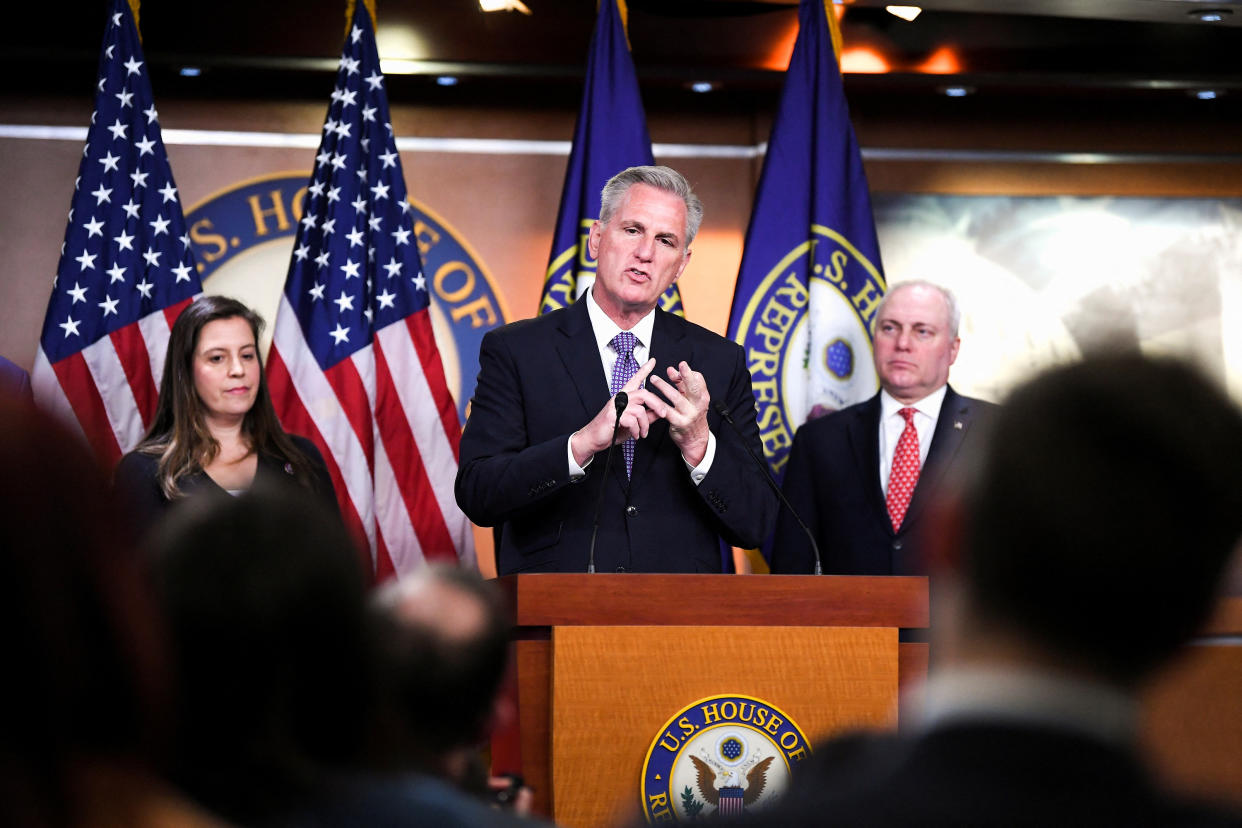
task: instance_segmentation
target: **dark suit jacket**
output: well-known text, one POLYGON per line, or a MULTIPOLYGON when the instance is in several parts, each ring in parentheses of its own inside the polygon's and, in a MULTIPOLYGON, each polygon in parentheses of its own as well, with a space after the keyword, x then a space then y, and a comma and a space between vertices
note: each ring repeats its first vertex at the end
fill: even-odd
MULTIPOLYGON (((136 532, 145 535, 175 503, 166 499, 158 481, 158 458, 132 450, 120 459, 114 475, 114 487, 130 511, 133 526, 136 532)), ((339 515, 339 507, 336 501, 332 484, 321 454, 311 441, 298 435, 289 435, 298 449, 307 457, 313 470, 313 485, 316 495, 323 501, 325 506, 339 515)), ((254 485, 278 485, 292 479, 286 471, 284 459, 265 453, 259 453, 254 485)), ((200 471, 181 481, 181 487, 186 499, 201 496, 228 496, 206 473, 200 471)))
POLYGON ((1161 826, 1240 826, 1237 816, 1199 804, 1180 801, 1160 791, 1132 752, 1072 731, 1027 724, 962 721, 916 736, 850 735, 816 747, 813 756, 795 768, 794 782, 781 801, 738 826, 853 826, 941 828, 1091 826, 1138 828, 1161 826))
MULTIPOLYGON (((481 345, 479 379, 461 441, 456 490, 457 502, 470 519, 482 526, 501 525, 497 554, 498 573, 587 570, 593 516, 602 485, 604 494, 595 553, 597 572, 721 572, 719 537, 736 546, 757 546, 771 529, 777 501, 737 435, 710 410, 707 419, 716 439, 716 455, 707 477, 696 487, 663 419, 636 445, 632 480, 627 481, 622 453, 616 449, 605 481, 605 453, 596 455, 583 478, 570 482, 566 447, 571 434, 588 423, 609 400, 610 395, 584 301, 564 309, 489 331, 481 345)), ((684 360, 704 377, 713 400, 722 400, 756 454, 760 449, 751 383, 743 352, 738 345, 672 314, 657 310, 650 349, 660 373, 684 360)))
MULTIPOLYGON (((880 484, 879 445, 880 396, 804 424, 796 434, 785 473, 783 491, 814 534, 820 549, 824 574, 862 575, 926 574, 917 535, 919 520, 937 484, 960 457, 966 440, 974 439, 996 406, 986 402, 962 396, 949 387, 946 392, 929 451, 900 531, 893 531, 880 484)), ((770 555, 773 573, 797 574, 813 572, 813 552, 805 535, 788 511, 781 511, 770 555)))

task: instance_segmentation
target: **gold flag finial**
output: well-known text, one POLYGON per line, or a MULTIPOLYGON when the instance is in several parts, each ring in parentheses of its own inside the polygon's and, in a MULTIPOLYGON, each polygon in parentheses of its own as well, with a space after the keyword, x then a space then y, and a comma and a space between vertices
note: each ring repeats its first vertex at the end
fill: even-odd
MULTIPOLYGON (((348 0, 345 15, 345 31, 348 36, 352 22, 356 6, 357 0, 348 0)), ((363 0, 364 5, 368 12, 371 18, 373 30, 377 27, 376 17, 375 0, 363 0)))
POLYGON ((139 24, 139 14, 140 0, 128 0, 132 15, 134 20, 135 30, 138 35, 140 44, 141 42, 141 32, 139 24))
POLYGON ((825 12, 833 46, 834 54, 839 64, 840 61, 842 48, 842 37, 838 18, 833 0, 824 0, 825 12))
MULTIPOLYGON (((601 0, 601 2, 615 2, 624 34, 626 39, 626 45, 632 52, 632 45, 629 40, 628 29, 628 9, 625 0, 601 0)), ((598 4, 597 6, 597 14, 598 12, 598 4)))

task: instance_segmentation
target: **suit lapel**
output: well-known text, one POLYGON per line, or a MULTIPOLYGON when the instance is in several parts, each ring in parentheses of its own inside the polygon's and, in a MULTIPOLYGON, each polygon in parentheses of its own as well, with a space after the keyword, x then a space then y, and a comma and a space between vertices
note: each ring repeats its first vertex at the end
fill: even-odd
POLYGON ((891 533, 892 527, 880 482, 879 453, 880 397, 878 393, 856 410, 855 415, 847 427, 849 443, 859 473, 858 478, 866 487, 868 500, 878 514, 880 523, 891 533))
POLYGON ((913 519, 932 497, 931 493, 937 490, 949 466, 953 461, 971 425, 972 410, 969 401, 954 392, 951 387, 947 387, 933 435, 928 455, 912 496, 905 521, 912 523, 913 519))
MULTIPOLYGON (((603 373, 599 352, 584 301, 578 301, 569 306, 559 327, 562 335, 556 345, 557 351, 565 369, 567 386, 574 388, 583 410, 584 424, 597 414, 610 397, 608 385, 603 373)), ((564 392, 558 393, 554 387, 550 391, 552 399, 565 400, 564 392)))

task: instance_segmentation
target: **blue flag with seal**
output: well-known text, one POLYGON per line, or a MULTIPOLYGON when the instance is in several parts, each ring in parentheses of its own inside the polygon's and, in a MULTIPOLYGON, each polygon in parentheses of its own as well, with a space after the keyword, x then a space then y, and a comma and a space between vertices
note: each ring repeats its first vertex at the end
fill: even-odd
POLYGON ((792 54, 768 147, 747 234, 730 316, 729 336, 745 347, 757 405, 757 418, 768 464, 778 479, 783 473, 794 432, 805 420, 854 404, 874 394, 878 384, 870 354, 875 312, 885 289, 868 187, 845 99, 824 0, 800 0, 800 30, 792 54))
MULTIPOLYGON (((566 174, 539 312, 544 313, 564 307, 576 300, 594 281, 596 265, 588 250, 588 233, 599 212, 601 189, 613 175, 629 167, 655 163, 624 25, 624 0, 601 0, 587 63, 586 81, 566 174)), ((665 310, 684 315, 679 291, 675 283, 661 297, 660 306, 665 310)))

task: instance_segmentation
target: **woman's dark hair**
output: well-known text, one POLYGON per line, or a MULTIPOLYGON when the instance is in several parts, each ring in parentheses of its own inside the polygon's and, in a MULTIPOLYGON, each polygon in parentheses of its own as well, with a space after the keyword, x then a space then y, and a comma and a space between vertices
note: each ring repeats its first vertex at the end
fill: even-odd
MULTIPOLYGON (((172 326, 155 419, 137 450, 159 458, 158 479, 165 496, 170 500, 181 497, 180 481, 209 464, 221 448, 207 427, 203 404, 197 392, 193 376, 193 360, 202 329, 210 322, 241 317, 249 324, 257 345, 264 322, 261 316, 239 301, 227 297, 204 295, 185 308, 172 326)), ((295 478, 307 488, 313 486, 310 463, 282 428, 273 408, 260 354, 260 379, 256 399, 243 421, 243 431, 254 451, 274 455, 292 466, 295 478)))

